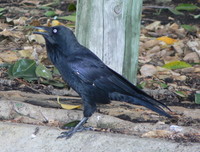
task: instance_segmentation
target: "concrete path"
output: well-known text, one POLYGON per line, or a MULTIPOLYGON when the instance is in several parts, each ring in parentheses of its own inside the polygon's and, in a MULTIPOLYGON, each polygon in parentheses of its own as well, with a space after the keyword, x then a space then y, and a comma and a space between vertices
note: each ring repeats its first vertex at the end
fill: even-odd
POLYGON ((200 152, 200 144, 196 143, 192 143, 182 144, 164 140, 159 139, 147 138, 140 138, 135 136, 131 136, 119 134, 106 133, 89 131, 75 134, 73 137, 67 140, 63 139, 55 139, 60 133, 62 131, 57 128, 41 126, 22 124, 10 123, 4 122, 0 122, 0 151, 3 152, 200 152), (38 133, 34 136, 37 126, 39 129, 38 133))

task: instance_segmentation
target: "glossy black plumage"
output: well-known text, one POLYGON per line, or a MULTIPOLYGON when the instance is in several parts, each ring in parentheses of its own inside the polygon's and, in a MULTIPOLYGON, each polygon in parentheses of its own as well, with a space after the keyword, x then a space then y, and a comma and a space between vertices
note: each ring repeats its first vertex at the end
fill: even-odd
POLYGON ((108 67, 93 53, 85 47, 79 44, 75 36, 72 31, 67 28, 63 26, 57 26, 53 27, 36 27, 37 29, 41 29, 46 32, 34 32, 37 34, 41 34, 45 37, 47 52, 50 59, 60 72, 64 81, 78 93, 81 97, 83 101, 84 107, 84 117, 89 117, 95 112, 96 108, 96 103, 104 103, 102 104, 110 103, 110 100, 116 100, 123 101, 134 104, 139 104, 148 108, 162 115, 168 117, 172 117, 164 111, 163 108, 169 108, 162 103, 154 99, 141 90, 139 89, 119 74, 114 71, 108 67))

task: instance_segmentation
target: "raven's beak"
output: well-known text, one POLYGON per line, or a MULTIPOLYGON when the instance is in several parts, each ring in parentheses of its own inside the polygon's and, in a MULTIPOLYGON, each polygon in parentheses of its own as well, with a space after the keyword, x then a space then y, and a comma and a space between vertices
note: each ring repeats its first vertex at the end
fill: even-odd
POLYGON ((46 40, 52 44, 55 44, 55 41, 52 37, 51 31, 51 27, 42 26, 38 26, 36 27, 32 27, 37 30, 32 33, 35 34, 39 34, 43 36, 45 40, 46 40))
POLYGON ((39 34, 44 36, 48 36, 50 31, 50 28, 48 27, 40 26, 32 27, 37 30, 32 33, 34 34, 39 34))

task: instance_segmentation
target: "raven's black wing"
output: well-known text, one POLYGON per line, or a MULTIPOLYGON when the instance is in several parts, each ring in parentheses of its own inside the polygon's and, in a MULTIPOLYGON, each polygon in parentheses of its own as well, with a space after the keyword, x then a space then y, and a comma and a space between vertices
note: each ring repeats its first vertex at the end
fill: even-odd
POLYGON ((70 62, 69 65, 75 72, 78 77, 85 83, 90 84, 99 88, 105 91, 109 94, 115 93, 123 94, 135 100, 130 103, 136 103, 144 106, 152 110, 168 117, 170 117, 161 107, 161 106, 166 108, 169 109, 167 106, 160 102, 154 99, 150 96, 135 86, 123 77, 108 67, 100 60, 92 55, 91 57, 90 55, 86 57, 79 57, 78 56, 74 62, 70 62))

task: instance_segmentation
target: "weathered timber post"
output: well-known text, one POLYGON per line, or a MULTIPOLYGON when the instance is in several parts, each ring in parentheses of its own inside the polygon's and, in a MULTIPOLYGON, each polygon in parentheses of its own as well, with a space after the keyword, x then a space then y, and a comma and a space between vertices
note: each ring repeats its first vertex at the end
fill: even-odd
POLYGON ((142 4, 142 0, 77 0, 77 13, 76 30, 76 34, 80 43, 90 49, 99 57, 110 67, 115 70, 119 73, 122 74, 132 82, 136 83, 137 68, 138 56, 139 40, 140 30, 140 24, 142 4))

